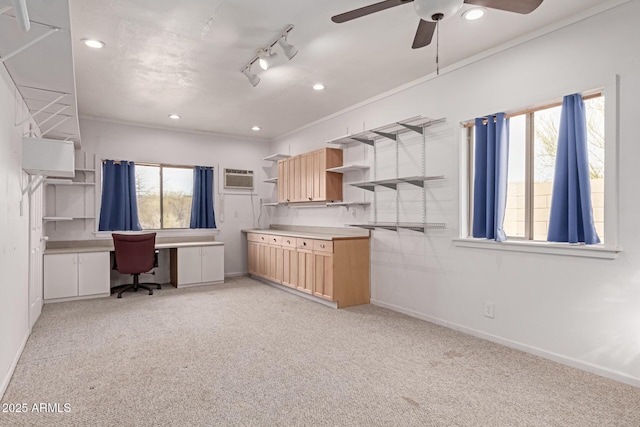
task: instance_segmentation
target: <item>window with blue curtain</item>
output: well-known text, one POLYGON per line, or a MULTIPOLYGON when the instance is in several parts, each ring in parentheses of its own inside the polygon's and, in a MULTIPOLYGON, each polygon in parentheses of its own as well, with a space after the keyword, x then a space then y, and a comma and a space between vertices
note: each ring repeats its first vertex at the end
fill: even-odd
POLYGON ((494 116, 475 119, 475 140, 473 218, 472 237, 503 241, 507 238, 503 228, 507 198, 507 185, 509 142, 509 120, 504 113, 499 113, 494 116))
POLYGON ((216 228, 213 198, 214 193, 213 188, 213 167, 194 166, 193 193, 191 212, 190 228, 216 228))
POLYGON ((557 242, 596 244, 600 242, 594 223, 592 206, 588 147, 587 140, 587 123, 584 103, 581 94, 564 96, 561 114, 555 168, 554 180, 547 240, 557 242))
POLYGON ((105 160, 102 166, 102 198, 99 223, 99 231, 136 231, 141 229, 138 217, 135 178, 135 162, 105 160))

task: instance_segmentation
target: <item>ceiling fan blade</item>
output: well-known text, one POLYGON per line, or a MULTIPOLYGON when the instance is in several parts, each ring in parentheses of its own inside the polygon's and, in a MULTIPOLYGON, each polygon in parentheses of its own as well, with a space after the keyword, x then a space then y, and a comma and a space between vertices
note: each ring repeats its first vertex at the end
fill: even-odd
POLYGON ((464 3, 479 6, 513 12, 523 14, 528 14, 535 10, 544 0, 465 0, 464 3))
POLYGON ((393 7, 412 2, 414 0, 387 0, 340 14, 332 17, 331 20, 336 23, 342 23, 348 21, 393 7))
POLYGON ((421 20, 420 21, 413 43, 412 48, 415 49, 424 47, 430 44, 432 40, 437 24, 436 22, 432 22, 421 20))

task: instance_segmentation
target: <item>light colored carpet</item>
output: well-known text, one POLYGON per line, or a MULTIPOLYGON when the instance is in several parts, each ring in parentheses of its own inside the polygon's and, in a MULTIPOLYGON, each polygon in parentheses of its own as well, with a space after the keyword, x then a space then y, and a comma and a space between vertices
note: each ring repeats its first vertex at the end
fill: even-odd
POLYGON ((220 285, 177 290, 168 286, 149 297, 145 292, 110 298, 45 305, 1 403, 53 403, 70 404, 70 413, 0 413, 1 426, 473 426, 577 426, 640 426, 640 390, 372 305, 334 310, 244 277, 220 285))

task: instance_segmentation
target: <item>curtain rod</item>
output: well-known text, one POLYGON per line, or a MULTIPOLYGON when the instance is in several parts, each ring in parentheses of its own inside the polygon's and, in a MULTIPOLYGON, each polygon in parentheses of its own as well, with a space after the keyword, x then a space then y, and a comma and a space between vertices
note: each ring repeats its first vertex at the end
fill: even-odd
MULTIPOLYGON (((556 107, 562 105, 562 101, 552 103, 543 105, 538 107, 532 108, 527 109, 505 114, 505 118, 509 118, 521 115, 534 113, 542 110, 556 107)), ((583 100, 587 100, 592 99, 603 96, 603 91, 598 91, 598 92, 583 96, 583 100)), ((463 128, 469 128, 475 126, 475 119, 462 122, 463 128)), ((483 120, 483 124, 487 124, 487 119, 483 120)))
MULTIPOLYGON (((162 163, 137 162, 133 161, 119 160, 114 160, 114 164, 120 164, 123 162, 132 162, 137 165, 144 166, 156 166, 156 167, 160 166, 180 168, 193 168, 197 166, 204 167, 210 167, 214 169, 216 168, 213 166, 187 165, 182 165, 162 163)), ((104 165, 108 159, 103 159, 101 161, 104 165)))

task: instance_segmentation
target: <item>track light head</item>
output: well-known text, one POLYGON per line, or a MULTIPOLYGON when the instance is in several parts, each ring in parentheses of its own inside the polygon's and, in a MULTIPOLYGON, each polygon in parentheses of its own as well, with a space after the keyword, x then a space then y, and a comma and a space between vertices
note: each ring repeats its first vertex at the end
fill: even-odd
POLYGON ((255 74, 251 73, 250 68, 250 66, 243 69, 242 72, 247 78, 253 87, 257 86, 260 82, 260 78, 255 74))
POLYGON ((283 50, 284 53, 290 61, 298 52, 298 49, 294 46, 288 43, 286 39, 286 35, 278 39, 278 43, 283 50))
POLYGON ((261 68, 266 71, 273 65, 274 61, 277 57, 277 53, 271 52, 271 48, 269 47, 267 48, 258 50, 258 58, 259 56, 258 62, 261 68))

